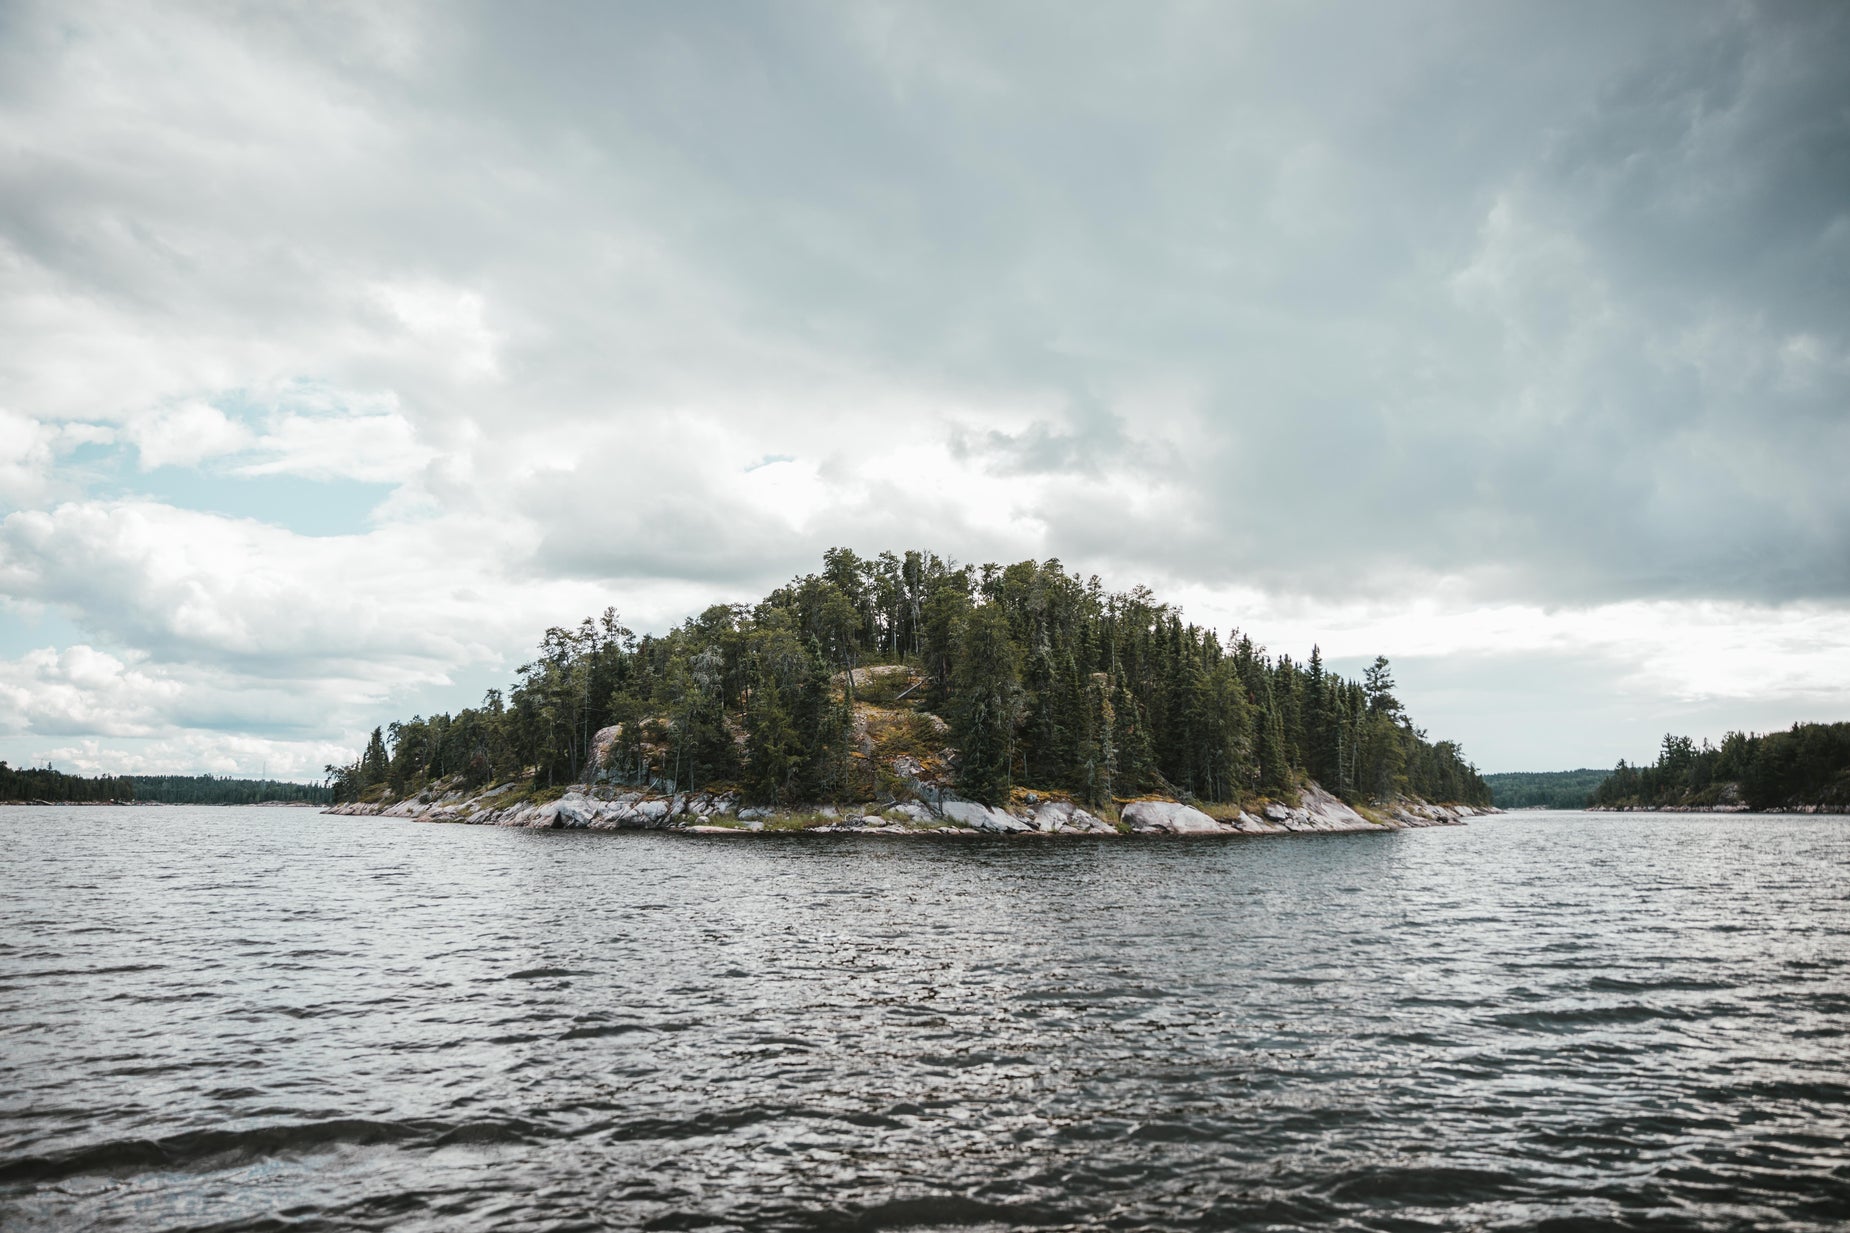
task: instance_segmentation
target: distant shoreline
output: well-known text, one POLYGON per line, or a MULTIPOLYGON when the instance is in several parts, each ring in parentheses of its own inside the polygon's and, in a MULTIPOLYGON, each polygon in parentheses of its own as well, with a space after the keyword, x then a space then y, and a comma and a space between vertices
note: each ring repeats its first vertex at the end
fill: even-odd
POLYGON ((1601 813, 1681 813, 1714 814, 1792 815, 1839 815, 1850 814, 1850 806, 1829 804, 1805 804, 1755 810, 1744 804, 1716 804, 1712 805, 1590 805, 1582 807, 1581 811, 1601 813))
POLYGON ((254 807, 301 808, 324 810, 328 807, 317 802, 301 801, 198 802, 127 800, 60 801, 56 800, 30 799, 0 801, 1 806, 66 807, 254 807))

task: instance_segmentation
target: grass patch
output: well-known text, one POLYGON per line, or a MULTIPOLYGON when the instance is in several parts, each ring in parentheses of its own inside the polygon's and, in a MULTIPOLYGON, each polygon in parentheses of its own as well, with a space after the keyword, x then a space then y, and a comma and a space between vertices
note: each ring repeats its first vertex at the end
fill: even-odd
POLYGON ((840 817, 814 812, 776 815, 765 820, 762 829, 767 832, 787 832, 802 831, 832 824, 840 821, 840 817))
POLYGON ((922 712, 906 711, 871 711, 867 717, 867 731, 873 745, 873 757, 884 764, 903 755, 923 763, 943 750, 945 737, 934 717, 922 712))

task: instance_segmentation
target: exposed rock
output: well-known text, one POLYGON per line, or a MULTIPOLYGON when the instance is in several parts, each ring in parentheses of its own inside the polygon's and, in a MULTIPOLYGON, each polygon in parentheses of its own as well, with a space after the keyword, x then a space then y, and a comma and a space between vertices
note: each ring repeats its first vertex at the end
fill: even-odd
POLYGON ((665 824, 672 812, 670 801, 658 799, 644 799, 636 802, 628 807, 627 813, 643 826, 659 826, 665 824))
POLYGON ((1040 833, 1115 834, 1117 829, 1090 812, 1070 802, 1050 801, 1041 804, 1033 816, 1032 825, 1040 833))
POLYGON ((594 768, 603 768, 611 747, 621 734, 621 724, 602 727, 592 736, 590 765, 594 768))
POLYGON ((1030 829, 1029 825, 998 808, 982 805, 975 802, 958 800, 947 800, 941 807, 943 815, 954 822, 972 829, 994 833, 1020 833, 1030 829))
POLYGON ((1134 801, 1124 807, 1120 814, 1135 833, 1206 834, 1223 833, 1228 829, 1206 814, 1187 805, 1172 801, 1134 801))
POLYGON ((602 802, 594 802, 581 795, 575 794, 568 794, 554 804, 554 819, 571 828, 588 828, 601 812, 602 802))
MULTIPOLYGON (((703 833, 713 830, 761 830, 785 810, 745 807, 729 792, 694 792, 663 796, 609 784, 574 786, 554 801, 536 804, 525 800, 512 784, 477 792, 458 786, 429 788, 398 802, 335 805, 329 813, 534 828, 585 829, 673 829, 703 833), (719 825, 733 817, 740 825, 719 825)), ((1134 801, 1123 807, 1123 820, 1133 832, 1148 834, 1269 834, 1359 832, 1460 824, 1464 819, 1500 812, 1489 808, 1400 800, 1370 806, 1367 817, 1313 783, 1305 785, 1295 804, 1268 802, 1258 813, 1217 820, 1187 804, 1170 800, 1134 801)), ((1117 828, 1072 802, 1025 792, 1026 807, 1016 812, 945 796, 944 789, 920 781, 921 800, 881 805, 791 805, 789 811, 818 816, 820 831, 868 834, 1116 834, 1117 828)), ((924 770, 903 757, 895 762, 901 770, 924 770)))

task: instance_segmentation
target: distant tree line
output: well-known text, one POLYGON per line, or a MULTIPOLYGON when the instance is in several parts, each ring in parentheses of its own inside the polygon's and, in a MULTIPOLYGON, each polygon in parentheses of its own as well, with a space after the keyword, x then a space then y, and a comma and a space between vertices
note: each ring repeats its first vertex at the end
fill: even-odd
POLYGON ((133 783, 128 777, 83 777, 60 772, 48 766, 40 768, 13 768, 0 760, 0 801, 90 802, 133 799, 133 783))
POLYGON ((0 761, 0 801, 92 802, 107 801, 154 803, 241 804, 280 802, 330 803, 333 796, 326 785, 199 775, 76 776, 47 767, 15 769, 0 761))
POLYGON ((536 785, 562 785, 598 773, 626 783, 690 789, 725 784, 764 804, 867 798, 880 789, 881 768, 858 756, 854 743, 855 668, 878 664, 907 664, 924 678, 912 702, 948 722, 961 791, 972 799, 997 803, 1016 785, 1066 790, 1089 804, 1157 791, 1214 802, 1291 794, 1304 775, 1355 801, 1408 793, 1435 800, 1488 804, 1488 788, 1454 742, 1430 742, 1405 714, 1385 658, 1355 682, 1325 669, 1317 648, 1305 663, 1270 654, 1236 631, 1225 642, 1140 587, 1120 594, 1066 572, 1058 561, 960 567, 930 552, 883 553, 871 560, 841 547, 825 553, 822 570, 796 579, 752 605, 715 605, 666 634, 635 636, 611 610, 574 628, 554 627, 506 694, 490 689, 481 706, 378 728, 353 763, 326 768, 337 799, 407 794, 439 779, 473 786, 531 777, 536 785), (609 725, 622 725, 607 767, 590 767, 593 736, 609 725))
POLYGON ((246 804, 272 802, 330 804, 333 796, 325 784, 196 775, 131 775, 136 800, 149 803, 246 804))
POLYGON ((1610 775, 1610 771, 1594 768, 1584 768, 1575 770, 1552 772, 1512 772, 1490 773, 1483 776, 1490 790, 1493 804, 1502 809, 1540 808, 1570 810, 1585 809, 1591 801, 1593 791, 1610 775))
POLYGON ((1611 807, 1703 807, 1735 801, 1757 810, 1809 806, 1850 807, 1850 723, 1800 723, 1785 731, 1762 734, 1727 733, 1718 746, 1667 733, 1656 762, 1649 766, 1631 766, 1622 760, 1593 793, 1594 804, 1611 807))

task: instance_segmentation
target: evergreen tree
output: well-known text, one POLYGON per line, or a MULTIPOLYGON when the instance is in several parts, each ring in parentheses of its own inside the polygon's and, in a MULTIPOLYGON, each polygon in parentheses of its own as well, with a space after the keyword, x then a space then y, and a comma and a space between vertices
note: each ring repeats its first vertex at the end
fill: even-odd
POLYGON ((1015 727, 1020 713, 1020 690, 1017 654, 1004 613, 997 604, 987 603, 972 610, 963 621, 955 646, 953 736, 958 748, 958 782, 960 790, 971 799, 988 804, 1006 803, 1012 784, 1015 727))
POLYGON ((1268 678, 1263 683, 1258 715, 1255 757, 1258 791, 1264 795, 1272 797, 1287 797, 1294 789, 1280 709, 1273 693, 1271 682, 1268 678))
POLYGON ((363 789, 374 787, 385 782, 389 771, 389 757, 384 740, 382 728, 376 727, 372 732, 365 750, 360 760, 359 773, 359 787, 363 789))
POLYGON ((766 675, 752 691, 751 706, 747 721, 747 758, 746 793, 756 803, 774 805, 787 801, 802 764, 802 745, 776 682, 766 675))
POLYGON ((1094 673, 1088 678, 1085 696, 1086 703, 1081 754, 1077 768, 1076 783, 1082 802, 1090 808, 1099 809, 1112 800, 1117 770, 1115 715, 1111 700, 1111 687, 1108 674, 1094 673))

